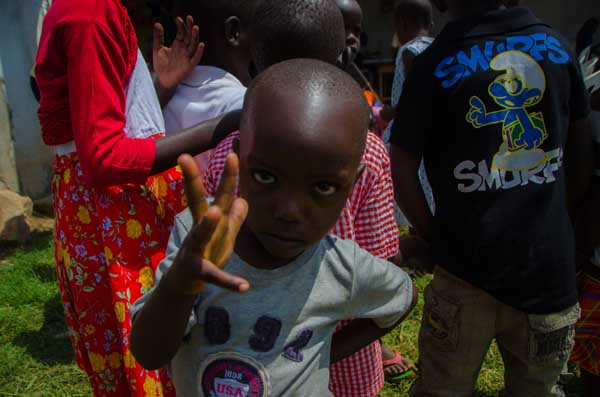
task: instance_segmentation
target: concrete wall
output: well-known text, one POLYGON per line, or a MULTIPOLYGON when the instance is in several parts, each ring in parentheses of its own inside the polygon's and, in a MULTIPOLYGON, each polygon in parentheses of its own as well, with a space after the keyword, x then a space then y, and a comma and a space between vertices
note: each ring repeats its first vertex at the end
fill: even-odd
POLYGON ((21 193, 36 199, 49 195, 50 190, 52 154, 50 149, 42 143, 37 116, 37 103, 31 92, 29 82, 29 74, 35 58, 35 31, 37 19, 39 0, 0 0, 0 58, 3 67, 6 92, 11 119, 15 158, 20 181, 21 193))
MULTIPOLYGON (((600 18, 600 0, 523 0, 522 4, 532 9, 540 19, 550 24, 573 43, 577 33, 584 21, 593 16, 600 18)), ((372 52, 381 52, 381 58, 388 58, 392 57, 391 43, 393 34, 393 12, 383 13, 381 9, 381 2, 377 0, 359 0, 365 15, 364 28, 369 37, 368 49, 372 52)), ((445 17, 436 12, 435 19, 435 30, 437 34, 445 23, 445 17)), ((600 41, 600 35, 597 35, 596 40, 600 41)))
POLYGON ((19 183, 16 165, 14 157, 14 149, 8 104, 6 100, 4 78, 1 61, 0 59, 0 190, 7 187, 14 191, 19 191, 19 183))

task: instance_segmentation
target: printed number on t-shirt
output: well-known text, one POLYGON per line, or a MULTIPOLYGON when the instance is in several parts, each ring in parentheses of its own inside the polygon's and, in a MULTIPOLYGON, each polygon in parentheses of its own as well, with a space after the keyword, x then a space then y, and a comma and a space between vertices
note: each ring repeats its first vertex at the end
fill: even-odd
MULTIPOLYGON (((282 324, 279 319, 264 315, 259 317, 253 327, 253 334, 249 337, 248 342, 249 347, 256 352, 265 353, 271 351, 280 335, 282 324)), ((222 345, 228 342, 231 336, 231 326, 228 312, 224 308, 218 307, 209 307, 205 313, 205 336, 209 343, 215 345, 222 345)), ((283 356, 293 361, 300 362, 303 360, 302 350, 308 345, 313 334, 312 330, 305 329, 291 342, 284 347, 283 356)))

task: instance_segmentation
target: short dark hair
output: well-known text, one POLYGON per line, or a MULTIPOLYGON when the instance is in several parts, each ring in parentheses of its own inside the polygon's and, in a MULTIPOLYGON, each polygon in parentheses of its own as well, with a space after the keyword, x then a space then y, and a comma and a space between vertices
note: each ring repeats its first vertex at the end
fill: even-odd
POLYGON ((255 60, 259 66, 266 67, 282 61, 297 58, 311 58, 334 63, 345 47, 345 31, 343 18, 341 12, 333 0, 260 0, 256 8, 250 27, 255 50, 255 60))
POLYGON ((358 109, 363 113, 361 130, 362 134, 357 141, 357 155, 361 156, 365 149, 367 133, 370 121, 370 111, 362 90, 356 81, 346 72, 332 64, 313 59, 293 59, 273 65, 257 76, 250 84, 246 93, 242 118, 242 124, 246 124, 253 113, 253 100, 255 93, 263 89, 288 92, 293 95, 299 93, 306 95, 314 94, 338 102, 345 102, 354 112, 358 109))
POLYGON ((420 27, 430 28, 433 22, 433 10, 431 2, 428 0, 401 0, 397 5, 395 9, 395 20, 406 19, 412 21, 420 27))
MULTIPOLYGON (((225 18, 232 16, 236 16, 248 24, 252 17, 257 0, 174 0, 174 7, 175 15, 181 16, 192 15, 197 23, 216 22, 220 23, 225 18)), ((201 32, 203 27, 200 25, 201 32)))

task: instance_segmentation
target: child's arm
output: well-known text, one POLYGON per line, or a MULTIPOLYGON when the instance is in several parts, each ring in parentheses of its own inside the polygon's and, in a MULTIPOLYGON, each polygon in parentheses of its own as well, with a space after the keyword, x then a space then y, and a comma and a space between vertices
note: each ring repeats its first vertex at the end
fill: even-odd
POLYGON ((381 328, 371 319, 357 319, 353 320, 345 327, 338 332, 333 336, 330 359, 331 363, 335 363, 352 355, 389 333, 407 317, 413 309, 417 303, 418 295, 418 289, 413 286, 412 291, 412 299, 409 307, 403 316, 393 325, 387 328, 381 328))
POLYGON ((396 201, 404 214, 416 230, 418 235, 427 241, 431 241, 433 233, 433 216, 428 205, 418 174, 422 156, 414 154, 392 143, 391 145, 390 154, 392 165, 392 174, 396 201))
POLYGON ((593 118, 593 114, 589 113, 587 116, 579 120, 571 122, 567 142, 565 149, 565 170, 567 177, 567 193, 568 205, 572 215, 575 212, 586 193, 590 183, 594 167, 593 135, 595 137, 596 126, 593 118))
POLYGON ((417 303, 418 291, 407 274, 392 263, 374 257, 365 251, 357 247, 354 254, 353 279, 352 288, 346 312, 339 314, 344 318, 356 319, 333 336, 331 352, 331 362, 336 362, 355 353, 386 334, 396 327, 411 311, 417 303))
POLYGON ((400 239, 400 252, 394 260, 393 262, 398 266, 402 268, 411 270, 417 274, 425 272, 426 273, 433 273, 435 263, 434 262, 429 244, 423 239, 417 236, 409 236, 400 239))
MULTIPOLYGON (((591 110, 590 97, 582 75, 582 71, 578 61, 574 61, 569 67, 571 91, 569 99, 569 109, 570 123, 564 151, 564 163, 567 186, 567 201, 570 214, 574 215, 589 186, 594 167, 594 161, 593 140, 597 135, 598 130, 591 110)), ((573 54, 574 60, 578 58, 573 54)))
MULTIPOLYGON (((600 245, 600 171, 600 143, 594 141, 595 163, 595 168, 590 187, 581 204, 578 206, 574 221, 576 234, 577 264, 585 270, 590 266, 590 258, 593 254, 594 250, 600 245)), ((597 273, 599 269, 592 269, 597 273)))
POLYGON ((173 167, 181 153, 189 153, 196 155, 215 148, 227 135, 239 129, 239 124, 241 116, 241 111, 233 111, 211 120, 205 121, 175 134, 156 140, 156 155, 151 174, 159 173, 173 167))
MULTIPOLYGON (((235 199, 234 193, 238 172, 238 162, 236 154, 230 154, 227 159, 224 176, 213 206, 209 208, 204 194, 202 179, 199 175, 197 167, 192 157, 188 155, 181 156, 179 163, 184 172, 189 206, 193 219, 192 228, 178 250, 175 246, 170 252, 177 252, 173 262, 134 319, 131 337, 131 349, 135 357, 143 367, 150 370, 164 367, 175 355, 184 336, 193 306, 208 282, 238 292, 245 292, 250 288, 247 281, 226 273, 222 270, 229 260, 238 233, 247 213, 247 203, 242 199, 235 199)), ((177 235, 170 241, 177 243, 177 235)))

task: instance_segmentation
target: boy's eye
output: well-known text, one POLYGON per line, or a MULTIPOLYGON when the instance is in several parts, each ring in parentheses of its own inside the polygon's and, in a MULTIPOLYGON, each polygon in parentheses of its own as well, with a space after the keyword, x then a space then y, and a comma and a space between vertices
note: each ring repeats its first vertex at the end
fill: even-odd
POLYGON ((314 187, 315 192, 320 195, 325 196, 330 196, 336 193, 338 189, 338 187, 330 183, 326 182, 318 182, 314 187))
POLYGON ((256 170, 252 171, 252 176, 255 181, 260 184, 267 185, 273 184, 276 182, 276 178, 271 173, 264 171, 259 170, 256 170))

